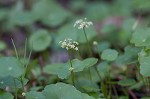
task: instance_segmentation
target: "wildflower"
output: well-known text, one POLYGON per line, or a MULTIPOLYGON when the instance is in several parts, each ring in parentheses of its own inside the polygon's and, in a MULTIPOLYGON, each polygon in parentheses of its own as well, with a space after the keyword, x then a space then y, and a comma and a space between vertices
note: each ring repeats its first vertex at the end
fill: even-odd
POLYGON ((24 92, 23 91, 22 96, 26 96, 26 93, 24 92))
POLYGON ((64 41, 60 41, 59 43, 59 45, 60 43, 62 48, 66 48, 68 50, 74 50, 78 51, 78 47, 76 47, 80 44, 78 42, 74 41, 71 39, 65 39, 64 41))
POLYGON ((93 41, 93 45, 96 45, 94 46, 98 45, 98 42, 97 41, 93 41))
POLYGON ((84 20, 80 19, 78 20, 74 23, 74 27, 78 26, 78 29, 88 28, 91 24, 92 25, 94 24, 90 21, 87 21, 87 18, 82 19, 84 20))
POLYGON ((75 68, 71 67, 70 66, 69 71, 73 71, 74 69, 75 68))

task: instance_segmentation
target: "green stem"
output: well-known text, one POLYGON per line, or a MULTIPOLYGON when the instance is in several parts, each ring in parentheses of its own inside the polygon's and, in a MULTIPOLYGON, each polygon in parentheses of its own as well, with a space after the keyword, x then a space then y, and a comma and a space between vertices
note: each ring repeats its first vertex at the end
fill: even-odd
MULTIPOLYGON (((107 93, 108 94, 106 85, 105 85, 103 80, 97 68, 95 66, 95 69, 99 78, 101 82, 101 89, 103 93, 105 98, 108 99, 107 97, 107 93)), ((99 58, 101 58, 101 56, 99 52, 99 50, 96 44, 97 53, 98 51, 99 58)))
POLYGON ((92 51, 90 47, 90 43, 89 43, 85 30, 85 26, 83 29, 85 37, 87 42, 87 46, 89 51, 89 55, 92 56, 92 51))
POLYGON ((119 99, 117 91, 115 86, 113 84, 112 86, 113 90, 116 97, 116 99, 119 99))
POLYGON ((18 96, 16 83, 15 78, 14 78, 15 90, 15 99, 17 99, 18 96))
MULTIPOLYGON (((75 85, 75 79, 73 70, 70 71, 72 80, 73 85, 75 85)), ((70 52, 68 50, 69 60, 70 64, 70 68, 73 68, 71 59, 70 58, 70 52)))
POLYGON ((19 60, 19 55, 18 54, 17 49, 14 42, 12 38, 11 39, 15 52, 17 60, 18 58, 19 60))
MULTIPOLYGON (((112 95, 112 89, 111 91, 112 86, 110 82, 109 87, 109 99, 111 99, 112 95)), ((110 71, 108 74, 108 81, 111 82, 110 77, 110 71)))
POLYGON ((90 68, 88 68, 89 75, 91 82, 92 84, 93 82, 91 74, 90 68))
POLYGON ((98 51, 99 58, 101 58, 100 51, 99 53, 99 49, 96 44, 97 53, 98 51))

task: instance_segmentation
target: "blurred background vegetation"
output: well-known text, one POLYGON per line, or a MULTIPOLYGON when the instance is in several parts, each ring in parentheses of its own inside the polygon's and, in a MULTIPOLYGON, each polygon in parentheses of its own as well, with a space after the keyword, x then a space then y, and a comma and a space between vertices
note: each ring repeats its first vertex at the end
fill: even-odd
MULTIPOLYGON (((131 35, 134 30, 134 26, 137 25, 137 28, 142 27, 148 27, 150 24, 150 0, 0 0, 0 56, 8 56, 15 55, 15 53, 11 39, 11 37, 14 41, 20 57, 22 60, 25 50, 24 46, 27 38, 28 45, 27 47, 28 51, 28 55, 31 49, 33 50, 28 70, 31 71, 28 75, 30 80, 34 85, 38 84, 40 85, 54 81, 50 80, 43 77, 48 76, 43 73, 43 66, 48 63, 65 62, 68 60, 68 56, 65 51, 66 50, 61 49, 58 43, 60 40, 64 40, 66 38, 72 38, 80 43, 80 48, 79 52, 83 58, 87 57, 87 49, 85 49, 85 45, 86 41, 82 32, 82 31, 76 29, 72 26, 76 20, 81 19, 86 17, 88 20, 93 22, 94 26, 86 30, 89 39, 92 46, 93 39, 99 42, 98 46, 99 48, 99 53, 108 48, 114 48, 120 53, 118 58, 115 62, 115 65, 120 66, 134 61, 136 56, 140 49, 129 46, 130 42, 131 35)), ((124 71, 125 67, 121 67, 121 71, 113 71, 115 72, 113 76, 115 79, 117 73, 124 71)), ((135 76, 135 72, 128 70, 131 77, 135 76)), ((94 48, 93 49, 94 57, 98 57, 98 55, 94 48)), ((75 54, 74 56, 79 57, 78 54, 75 54)), ((103 63, 102 65, 108 65, 103 63)), ((53 77, 49 78, 53 79, 53 77)))
POLYGON ((13 38, 17 46, 20 50, 24 45, 26 38, 31 39, 37 39, 37 45, 33 48, 35 52, 39 52, 44 50, 47 48, 53 50, 57 49, 58 41, 63 39, 67 37, 73 38, 75 40, 79 40, 79 43, 85 43, 80 33, 74 33, 79 31, 74 30, 72 26, 75 20, 85 17, 94 22, 94 26, 92 30, 90 28, 89 38, 91 39, 95 38, 99 40, 106 40, 115 46, 124 47, 129 43, 129 39, 131 35, 132 29, 135 22, 140 20, 140 26, 149 26, 149 18, 150 0, 0 0, 0 51, 4 51, 6 55, 10 54, 12 46, 10 38, 13 38), (38 36, 37 37, 33 37, 36 32, 40 30, 47 32, 38 36), (49 38, 44 38, 48 32, 49 38), (48 40, 45 45, 44 41, 46 39, 48 40), (42 36, 43 34, 43 41, 41 36, 42 36), (39 48, 39 45, 43 47, 39 48))

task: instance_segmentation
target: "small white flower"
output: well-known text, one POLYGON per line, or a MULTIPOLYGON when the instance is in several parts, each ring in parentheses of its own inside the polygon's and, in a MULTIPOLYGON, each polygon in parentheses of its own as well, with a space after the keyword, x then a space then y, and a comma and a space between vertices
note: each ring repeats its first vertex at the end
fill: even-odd
POLYGON ((75 68, 71 67, 70 66, 69 71, 73 71, 74 69, 75 68))
POLYGON ((24 92, 23 91, 22 96, 26 96, 26 93, 24 92))
POLYGON ((71 39, 65 39, 64 41, 60 41, 59 44, 61 44, 61 47, 66 49, 69 50, 74 50, 78 51, 78 47, 76 47, 80 44, 78 42, 74 41, 71 39))
POLYGON ((92 25, 94 24, 90 21, 87 21, 87 18, 82 19, 84 20, 80 19, 78 20, 74 23, 74 27, 76 27, 77 25, 78 29, 88 28, 91 24, 92 25))
POLYGON ((75 50, 78 51, 78 47, 76 47, 75 50))
POLYGON ((93 45, 96 45, 94 46, 98 45, 98 42, 97 41, 93 41, 93 45))

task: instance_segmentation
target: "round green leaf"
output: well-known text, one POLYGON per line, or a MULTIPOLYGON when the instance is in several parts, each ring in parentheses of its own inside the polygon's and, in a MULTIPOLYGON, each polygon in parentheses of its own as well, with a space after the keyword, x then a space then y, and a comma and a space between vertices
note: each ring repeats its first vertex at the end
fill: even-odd
POLYGON ((14 99, 14 96, 12 94, 5 92, 1 93, 0 94, 0 99, 14 99))
POLYGON ((134 43, 136 47, 137 46, 146 46, 150 45, 150 28, 139 28, 137 29, 136 29, 132 36, 131 41, 131 43, 134 43))
POLYGON ((130 86, 136 83, 137 82, 133 79, 122 79, 124 80, 120 80, 118 83, 119 85, 124 86, 130 86))
POLYGON ((26 93, 26 99, 46 99, 44 95, 40 92, 32 91, 30 91, 26 93))
POLYGON ((52 84, 45 87, 42 93, 43 93, 44 96, 45 94, 46 99, 51 99, 53 96, 53 99, 71 99, 69 98, 74 99, 94 99, 94 98, 84 93, 82 93, 79 91, 73 86, 68 84, 62 83, 58 83, 56 84, 52 84))
POLYGON ((51 41, 51 37, 48 32, 49 31, 43 30, 39 30, 37 31, 31 35, 31 37, 29 39, 30 48, 34 50, 35 51, 42 51, 46 49, 46 48, 50 46, 51 41))
POLYGON ((98 61, 98 59, 96 58, 88 58, 84 60, 83 61, 83 65, 85 65, 85 68, 88 68, 95 65, 98 61))
MULTIPOLYGON (((21 88, 22 86, 21 82, 17 79, 11 76, 7 76, 9 77, 5 77, 1 79, 0 80, 0 88, 4 89, 4 88, 8 87, 13 88, 18 87, 16 88, 21 88), (15 79, 15 83, 14 81, 15 79)), ((26 85, 28 81, 29 80, 25 79, 23 81, 23 85, 26 85)))
POLYGON ((21 76, 24 72, 24 68, 23 65, 19 62, 20 61, 13 57, 1 57, 0 60, 0 69, 1 67, 0 72, 0 77, 7 77, 8 76, 17 77, 21 76))
POLYGON ((118 52, 115 50, 111 49, 107 49, 103 51, 101 57, 103 60, 112 61, 114 61, 118 56, 118 52))

